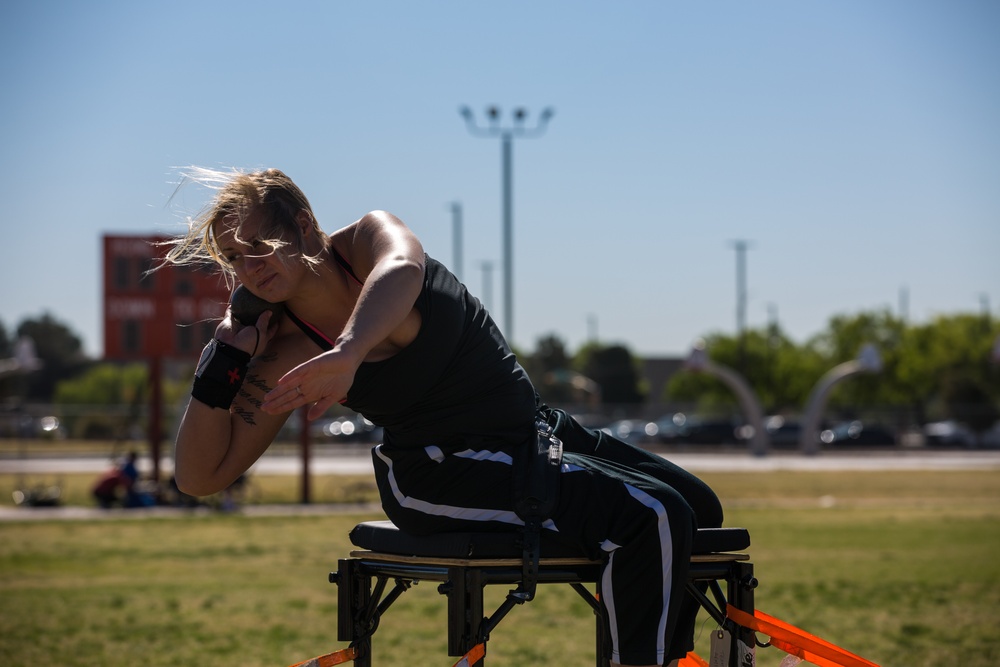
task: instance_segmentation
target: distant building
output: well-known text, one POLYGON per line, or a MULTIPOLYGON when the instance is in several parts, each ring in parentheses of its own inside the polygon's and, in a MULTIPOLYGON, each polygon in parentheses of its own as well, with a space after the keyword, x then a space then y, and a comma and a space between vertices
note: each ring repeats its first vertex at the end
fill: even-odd
POLYGON ((194 359, 211 338, 220 319, 224 316, 230 293, 223 277, 214 265, 180 267, 168 265, 150 273, 164 253, 164 246, 156 245, 169 239, 163 236, 128 236, 104 235, 103 240, 104 263, 103 288, 104 358, 111 360, 143 360, 153 358, 176 359, 194 359))

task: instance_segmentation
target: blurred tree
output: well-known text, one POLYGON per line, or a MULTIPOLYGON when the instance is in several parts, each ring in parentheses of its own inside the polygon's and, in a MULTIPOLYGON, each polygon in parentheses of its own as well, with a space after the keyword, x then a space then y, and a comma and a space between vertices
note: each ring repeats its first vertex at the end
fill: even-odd
POLYGON ((145 364, 137 363, 122 365, 110 363, 101 363, 93 366, 76 378, 60 382, 54 393, 54 402, 60 405, 117 405, 142 402, 146 389, 148 372, 145 364))
MULTIPOLYGON (((717 333, 706 337, 706 348, 712 361, 735 370, 740 364, 744 369, 743 377, 756 395, 765 413, 778 413, 800 409, 811 388, 823 373, 823 363, 818 354, 807 348, 796 346, 775 325, 766 329, 745 331, 742 343, 735 337, 717 333)), ((665 389, 666 399, 695 402, 701 412, 730 412, 739 408, 738 399, 729 387, 712 376, 702 373, 684 371, 673 376, 665 389)))
POLYGON ((945 377, 942 386, 941 398, 946 414, 956 420, 964 423, 978 433, 985 431, 1000 419, 1000 406, 995 395, 995 391, 991 392, 990 387, 971 375, 957 373, 945 377))
POLYGON ((575 355, 573 364, 574 369, 597 384, 600 389, 601 402, 607 405, 637 405, 644 401, 645 395, 637 362, 626 346, 619 345, 604 346, 598 343, 588 343, 575 355))
POLYGON ((975 430, 985 430, 1000 417, 1000 368, 992 357, 993 347, 1000 336, 1000 323, 977 315, 959 315, 938 317, 926 324, 909 329, 903 340, 900 364, 897 372, 899 384, 909 390, 905 397, 919 413, 922 421, 950 418, 965 422, 975 430))
MULTIPOLYGON (((12 374, 0 374, 0 400, 12 395, 16 395, 15 388, 19 386, 19 378, 12 374)), ((13 342, 9 336, 7 330, 2 321, 0 321, 0 359, 9 359, 14 355, 13 342)))
MULTIPOLYGON (((745 331, 742 355, 745 377, 767 412, 802 411, 812 389, 824 373, 839 364, 856 358, 864 344, 873 344, 877 348, 884 368, 878 374, 861 374, 835 387, 828 400, 831 408, 855 412, 863 408, 904 409, 917 423, 948 418, 960 420, 981 431, 1000 418, 1000 366, 992 360, 993 348, 1000 334, 1000 323, 979 315, 962 314, 937 318, 926 324, 911 327, 885 310, 832 317, 827 329, 798 347, 774 328, 745 331)), ((737 400, 724 384, 707 375, 685 372, 673 376, 666 389, 668 399, 696 401, 702 411, 735 410, 737 400)), ((741 358, 739 341, 733 337, 714 333, 705 340, 711 360, 734 369, 741 358)))
POLYGON ((827 330, 811 339, 807 344, 822 360, 825 371, 841 363, 856 359, 865 344, 874 345, 878 351, 883 369, 875 374, 861 374, 835 387, 830 396, 829 403, 831 407, 870 406, 887 407, 908 405, 910 390, 900 384, 898 373, 906 330, 905 322, 893 316, 887 309, 861 313, 854 315, 838 315, 830 319, 827 330))
POLYGON ((524 358, 524 366, 536 389, 546 403, 555 405, 574 402, 576 397, 570 376, 571 360, 566 350, 564 341, 553 333, 542 337, 537 341, 535 352, 524 358))
POLYGON ((54 402, 67 416, 64 421, 71 436, 81 438, 105 438, 126 439, 142 427, 143 408, 147 399, 148 371, 146 365, 140 363, 125 365, 102 363, 93 366, 77 378, 60 382, 54 392, 54 402))
POLYGON ((571 366, 571 360, 566 350, 564 341, 555 334, 549 334, 538 340, 535 353, 531 356, 533 363, 542 373, 567 369, 571 366))
POLYGON ((527 367, 523 364, 528 357, 528 356, 525 352, 511 343, 508 343, 511 349, 515 356, 522 365, 527 371, 527 367))
POLYGON ((40 319, 26 319, 18 325, 16 333, 18 338, 24 336, 31 338, 34 343, 36 354, 43 364, 40 369, 25 376, 24 384, 26 400, 43 402, 51 400, 57 383, 80 373, 91 363, 83 354, 81 339, 71 331, 69 327, 53 318, 50 314, 44 313, 40 319))
POLYGON ((2 320, 0 320, 0 359, 5 359, 11 357, 13 353, 12 341, 8 334, 6 327, 3 324, 2 320))

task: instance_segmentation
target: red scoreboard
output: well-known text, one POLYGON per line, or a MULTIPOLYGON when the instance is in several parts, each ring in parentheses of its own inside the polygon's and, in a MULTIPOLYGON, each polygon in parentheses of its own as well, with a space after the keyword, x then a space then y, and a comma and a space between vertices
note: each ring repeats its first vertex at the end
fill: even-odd
POLYGON ((164 236, 127 236, 105 235, 103 239, 104 262, 103 267, 104 357, 109 360, 196 359, 202 348, 211 338, 218 322, 224 314, 230 293, 216 265, 184 266, 165 265, 154 272, 149 271, 158 265, 167 248, 159 244, 170 239, 164 236))

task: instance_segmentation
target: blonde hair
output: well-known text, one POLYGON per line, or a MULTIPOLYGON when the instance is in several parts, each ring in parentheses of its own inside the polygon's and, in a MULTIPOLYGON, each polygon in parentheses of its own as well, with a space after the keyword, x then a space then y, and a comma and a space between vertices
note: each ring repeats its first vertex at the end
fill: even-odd
POLYGON ((192 182, 216 191, 213 199, 203 212, 187 221, 188 229, 186 234, 165 243, 169 248, 163 262, 178 265, 216 263, 230 279, 234 274, 233 266, 220 252, 217 240, 217 224, 227 220, 238 236, 240 227, 252 213, 258 212, 264 217, 260 229, 261 241, 275 250, 287 247, 291 250, 284 254, 301 258, 312 267, 322 262, 320 255, 306 255, 304 235, 296 222, 296 216, 302 211, 308 212, 314 231, 324 248, 329 238, 319 227, 306 196, 290 178, 278 169, 247 172, 234 169, 227 171, 193 167, 183 171, 183 178, 177 190, 192 182))

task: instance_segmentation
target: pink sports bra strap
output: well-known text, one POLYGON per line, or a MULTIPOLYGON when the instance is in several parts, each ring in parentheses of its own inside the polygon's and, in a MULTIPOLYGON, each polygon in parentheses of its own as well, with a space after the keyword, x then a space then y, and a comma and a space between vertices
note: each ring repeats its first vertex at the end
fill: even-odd
POLYGON ((357 284, 361 285, 364 283, 358 277, 353 270, 353 268, 347 260, 331 245, 330 248, 332 252, 334 259, 357 284))
MULTIPOLYGON (((314 326, 307 322, 297 317, 293 312, 286 308, 286 312, 292 321, 312 340, 322 349, 327 350, 331 350, 335 342, 314 326)), ((331 245, 330 249, 335 260, 354 281, 360 285, 364 284, 355 273, 349 262, 331 245)))
POLYGON ((325 351, 332 349, 334 345, 334 341, 329 338, 318 329, 312 325, 299 318, 290 310, 286 308, 285 312, 294 323, 314 342, 325 351))

